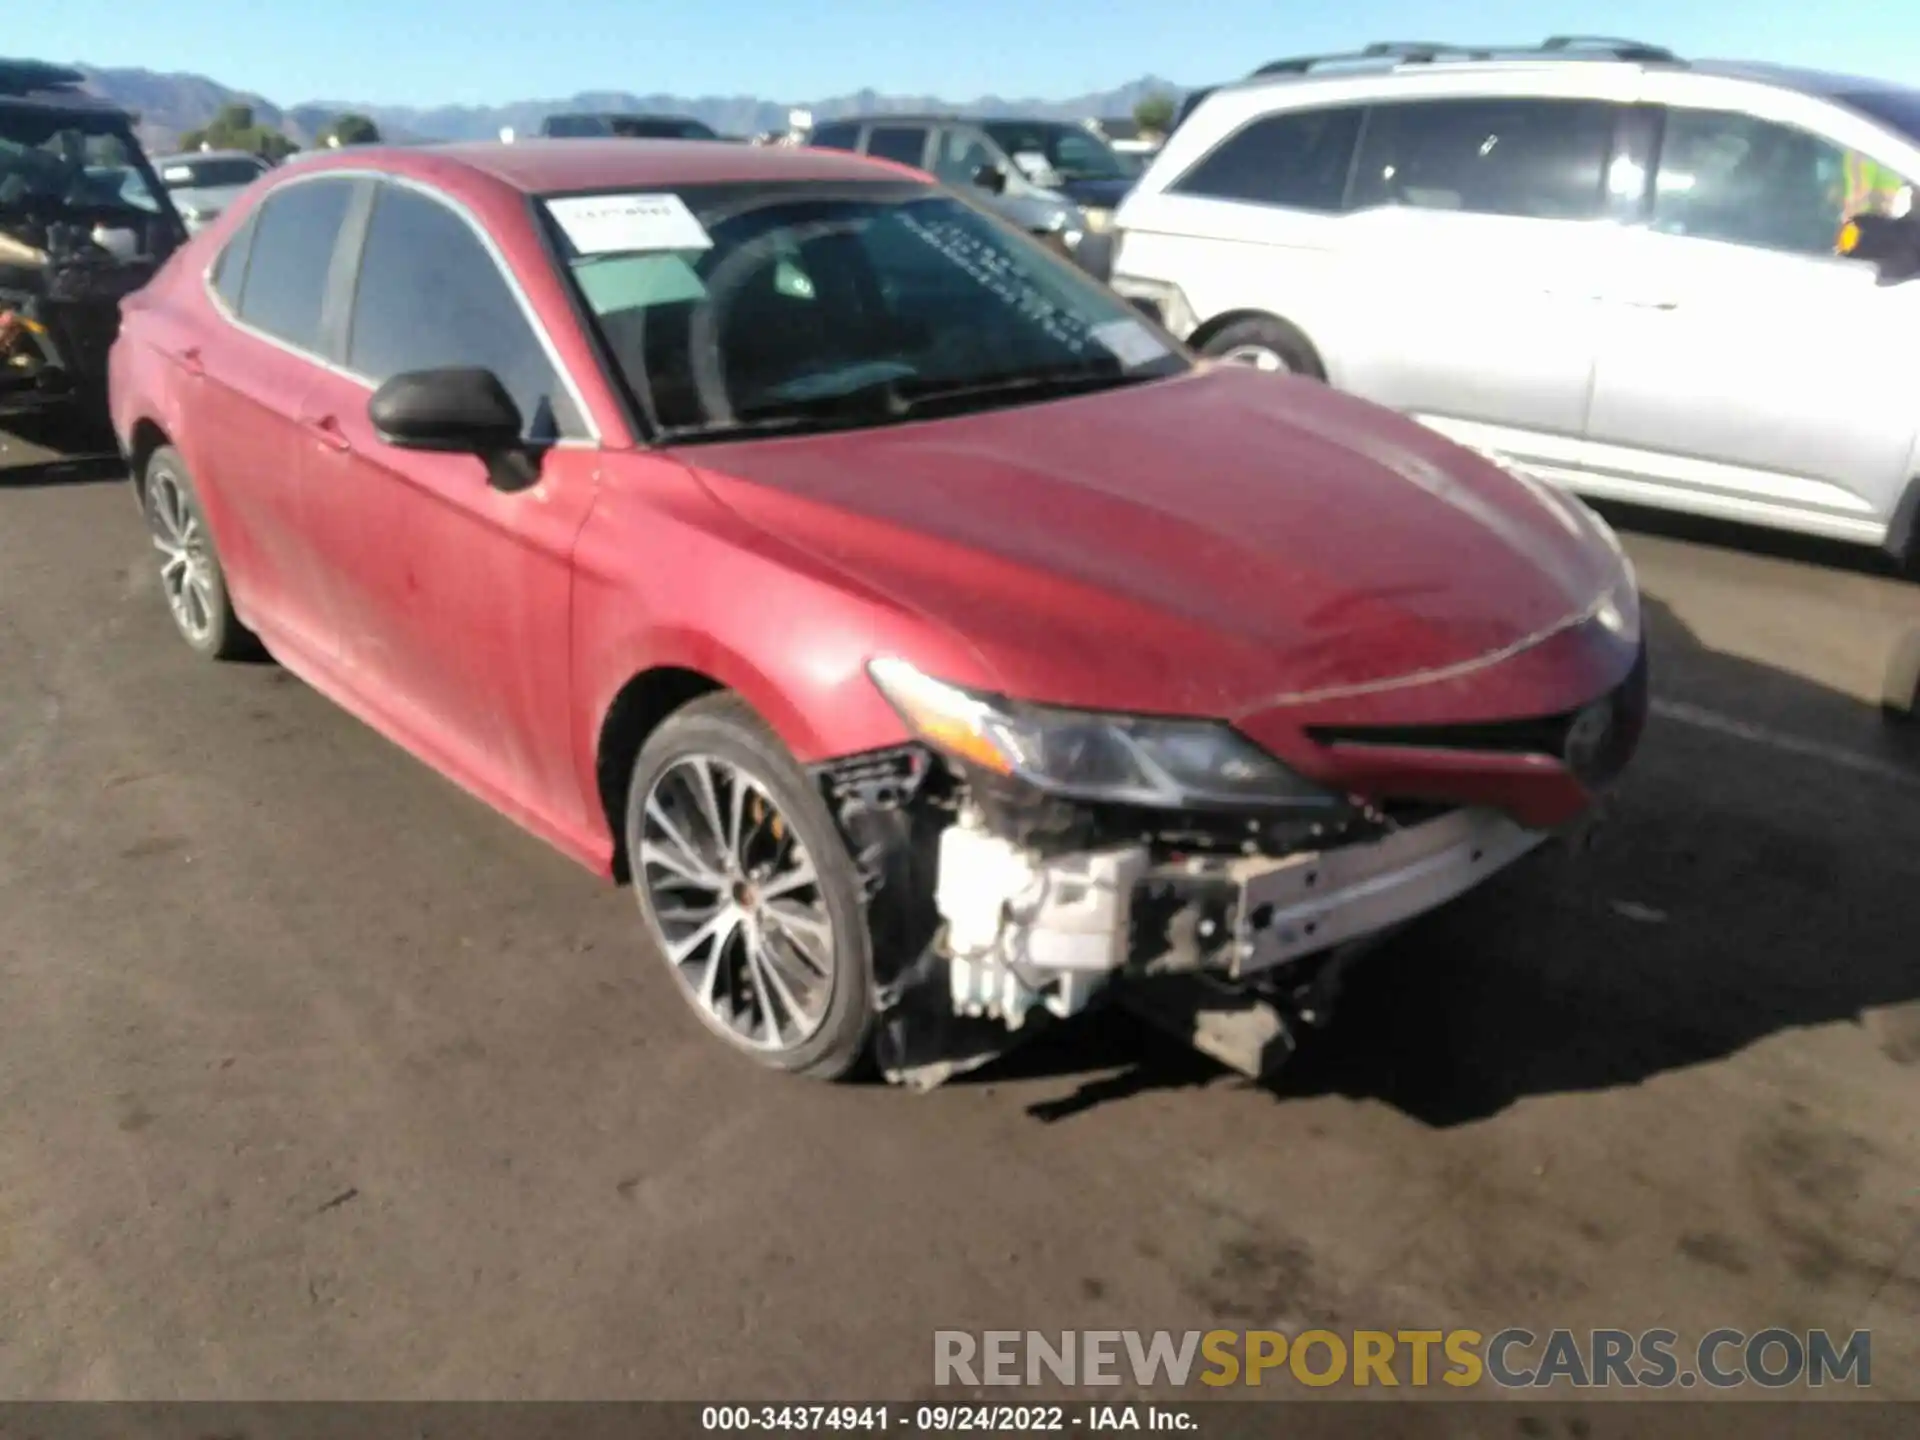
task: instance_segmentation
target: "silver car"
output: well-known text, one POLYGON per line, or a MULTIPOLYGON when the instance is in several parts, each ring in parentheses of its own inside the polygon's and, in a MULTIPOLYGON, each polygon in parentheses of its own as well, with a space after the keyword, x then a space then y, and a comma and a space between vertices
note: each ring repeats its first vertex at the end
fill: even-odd
POLYGON ((195 232, 216 218, 246 186, 270 169, 268 162, 259 156, 244 151, 222 150, 200 150, 160 158, 153 163, 188 229, 195 232))
POLYGON ((1180 125, 1115 217, 1114 288, 1157 309, 1176 333, 1207 354, 1325 380, 1400 410, 1511 465, 1591 495, 1882 546, 1920 562, 1920 261, 1913 184, 1920 179, 1920 92, 1885 82, 1743 64, 1689 63, 1652 44, 1569 37, 1509 50, 1382 44, 1354 55, 1302 57, 1209 93, 1180 125))
MULTIPOLYGON (((1054 242, 1070 254, 1077 252, 1091 229, 1103 223, 1131 179, 1091 214, 1064 191, 1068 182, 1044 153, 1024 148, 1010 155, 992 135, 986 122, 959 116, 888 114, 827 123, 816 127, 807 141, 810 146, 851 151, 912 166, 981 201, 1019 227, 1054 242)), ((1088 145, 1105 149, 1105 142, 1078 127, 1042 122, 1044 129, 1074 129, 1088 145)))

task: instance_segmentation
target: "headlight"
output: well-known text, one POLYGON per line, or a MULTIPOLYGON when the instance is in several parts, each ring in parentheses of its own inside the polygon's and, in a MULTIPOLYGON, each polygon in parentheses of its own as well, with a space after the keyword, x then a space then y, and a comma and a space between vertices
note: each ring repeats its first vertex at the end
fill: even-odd
POLYGON ((1111 226, 1113 210, 1104 208, 1085 208, 1083 212, 1088 233, 1096 234, 1105 233, 1111 226))
POLYGON ((1636 575, 1630 563, 1622 559, 1622 577, 1597 603, 1593 618, 1611 635, 1630 645, 1637 645, 1641 638, 1641 607, 1636 575))
POLYGON ((949 756, 995 774, 1013 777, 1052 793, 1088 801, 1167 808, 1239 806, 1332 811, 1347 801, 1299 776, 1221 722, 1134 717, 1044 707, 971 692, 927 676, 902 659, 875 659, 867 668, 875 684, 918 738, 949 756))

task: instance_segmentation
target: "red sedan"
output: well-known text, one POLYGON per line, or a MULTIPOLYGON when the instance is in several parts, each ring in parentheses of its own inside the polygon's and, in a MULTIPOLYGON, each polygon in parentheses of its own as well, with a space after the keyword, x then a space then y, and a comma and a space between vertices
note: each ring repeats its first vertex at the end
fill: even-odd
POLYGON ((194 239, 127 306, 110 365, 112 409, 179 635, 212 659, 264 649, 356 715, 592 869, 632 881, 646 929, 702 1021, 733 1047, 783 1070, 840 1077, 874 1054, 890 1078, 924 1084, 991 1054, 1038 1018, 1071 1016, 1105 991, 1147 1007, 1249 1070, 1283 1053, 1357 948, 1463 892, 1583 816, 1632 755, 1647 702, 1636 582, 1609 530, 1578 501, 1465 452, 1409 421, 1309 382, 1197 363, 1155 324, 1050 252, 916 172, 828 151, 577 140, 346 152, 276 174, 194 239))

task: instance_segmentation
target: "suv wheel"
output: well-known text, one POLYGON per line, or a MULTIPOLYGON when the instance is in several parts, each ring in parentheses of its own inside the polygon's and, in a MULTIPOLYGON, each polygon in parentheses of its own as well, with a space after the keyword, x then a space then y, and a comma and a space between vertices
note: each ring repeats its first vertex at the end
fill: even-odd
POLYGON ((1288 373, 1325 382, 1325 370, 1309 341, 1294 327, 1277 318, 1256 317, 1231 323, 1209 338, 1200 348, 1205 355, 1271 373, 1288 373))

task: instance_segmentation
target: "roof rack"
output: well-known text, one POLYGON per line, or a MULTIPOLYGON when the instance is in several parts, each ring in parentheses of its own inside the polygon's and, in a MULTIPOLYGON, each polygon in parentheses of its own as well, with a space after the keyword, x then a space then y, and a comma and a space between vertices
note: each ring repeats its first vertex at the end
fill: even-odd
POLYGON ((76 89, 84 84, 85 76, 74 68, 36 60, 0 58, 0 95, 23 95, 38 91, 76 89))
POLYGON ((1666 48, 1619 37, 1564 35, 1550 37, 1538 46, 1518 45, 1473 46, 1430 42, 1375 42, 1355 51, 1294 57, 1267 63, 1253 72, 1253 76, 1303 75, 1323 67, 1392 61, 1397 64, 1425 64, 1446 61, 1481 61, 1539 58, 1610 60, 1640 63, 1679 63, 1679 57, 1666 48))

